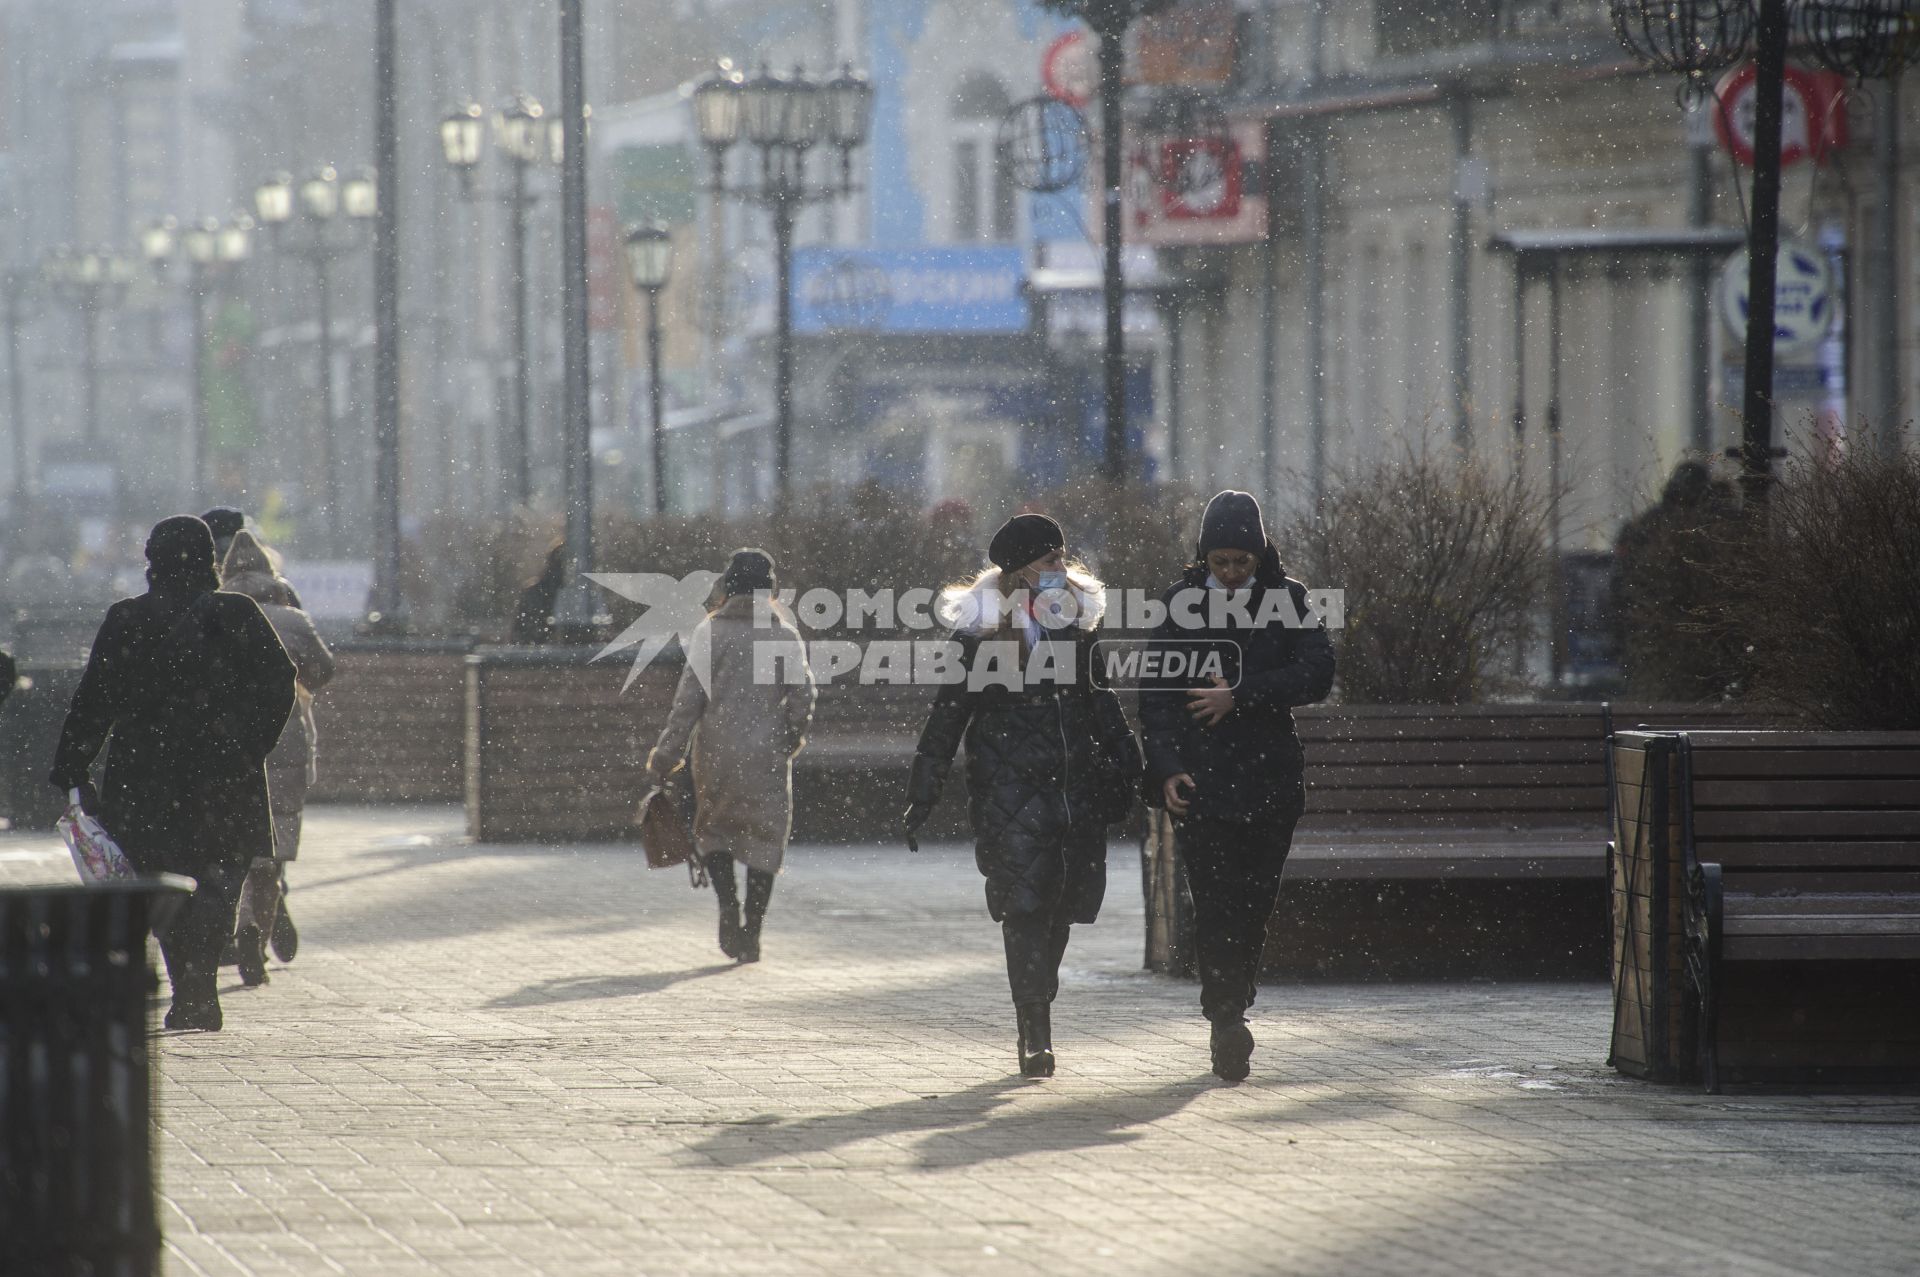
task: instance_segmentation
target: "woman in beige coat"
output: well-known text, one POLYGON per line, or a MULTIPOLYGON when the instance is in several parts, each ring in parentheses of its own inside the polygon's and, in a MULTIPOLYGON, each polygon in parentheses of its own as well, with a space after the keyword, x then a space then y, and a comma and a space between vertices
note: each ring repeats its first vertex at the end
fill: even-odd
POLYGON ((680 766, 690 751, 696 801, 695 842, 719 901, 719 948, 740 963, 759 961, 761 927, 792 828, 792 759, 802 748, 814 708, 816 690, 802 640, 781 605, 770 599, 775 583, 773 560, 762 549, 737 550, 715 589, 710 613, 688 640, 689 650, 710 652, 708 676, 704 684, 691 660, 681 675, 667 723, 646 763, 649 782, 660 785, 680 766), (748 868, 745 921, 741 919, 735 860, 748 868), (754 596, 767 591, 768 602, 764 610, 754 596))
MULTIPOLYGON (((306 793, 315 775, 316 743, 312 706, 314 694, 332 679, 335 660, 308 613, 299 607, 291 585, 279 574, 275 554, 244 529, 234 534, 221 567, 221 590, 249 595, 259 605, 294 664, 297 676, 295 705, 266 765, 275 848, 274 858, 256 858, 246 876, 236 916, 235 950, 242 981, 251 987, 268 982, 264 942, 283 922, 282 935, 291 933, 290 919, 283 919, 284 864, 297 856, 306 793)), ((275 944, 284 962, 293 959, 292 946, 277 938, 275 944)))

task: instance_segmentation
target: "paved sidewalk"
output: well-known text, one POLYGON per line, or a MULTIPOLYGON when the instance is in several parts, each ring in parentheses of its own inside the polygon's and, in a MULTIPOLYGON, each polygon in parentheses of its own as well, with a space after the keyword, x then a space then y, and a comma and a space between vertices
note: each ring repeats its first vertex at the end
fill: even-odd
MULTIPOLYGON (((304 948, 259 991, 227 981, 225 1032, 163 1037, 159 1096, 168 1274, 437 1274, 1293 1274, 1912 1273, 1920 1262, 1920 1098, 1701 1093, 1623 1080, 1605 1067, 1608 990, 1598 985, 1276 986, 1257 1009, 1255 1075, 1239 1088, 1215 1084, 1191 986, 1140 973, 1141 915, 1135 855, 1116 845, 1103 923, 1076 931, 1054 1020, 1062 1073, 1046 1083, 1018 1079, 999 947, 966 849, 796 849, 777 889, 760 966, 732 968, 714 948, 711 904, 676 870, 648 872, 631 848, 471 847, 454 812, 332 807, 311 813, 292 898, 304 948)), ((72 873, 42 839, 0 836, 0 882, 72 873)))

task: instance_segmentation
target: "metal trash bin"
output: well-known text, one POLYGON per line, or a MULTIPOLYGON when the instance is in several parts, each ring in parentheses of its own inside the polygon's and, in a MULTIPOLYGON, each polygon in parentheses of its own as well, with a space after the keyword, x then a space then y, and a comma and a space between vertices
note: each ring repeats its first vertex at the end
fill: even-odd
POLYGON ((166 875, 94 886, 0 889, 0 1226, 8 1273, 137 1277, 157 1271, 159 1243, 151 1144, 150 1001, 159 984, 145 944, 150 929, 168 922, 193 888, 191 879, 166 875))

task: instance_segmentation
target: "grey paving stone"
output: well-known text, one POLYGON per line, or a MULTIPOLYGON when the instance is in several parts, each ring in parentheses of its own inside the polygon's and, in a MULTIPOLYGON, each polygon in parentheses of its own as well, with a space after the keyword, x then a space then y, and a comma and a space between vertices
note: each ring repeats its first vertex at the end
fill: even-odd
MULTIPOLYGON (((226 1031, 158 1039, 166 1271, 173 1276, 249 1274, 902 1274, 1804 1274, 1910 1272, 1919 1238, 1920 1100, 1911 1095, 1705 1094, 1632 1082, 1606 1069, 1608 991, 1601 985, 1272 986, 1261 997, 1253 1078, 1236 1088, 1212 1080, 1193 987, 1139 972, 1141 917, 1133 848, 1113 848, 1110 901, 1100 925, 1075 929, 1055 1018, 1061 1074, 1042 1084, 1017 1078, 1000 948, 966 848, 795 849, 777 888, 761 965, 735 968, 714 949, 711 904, 676 871, 648 872, 633 847, 487 847, 464 842, 457 811, 316 808, 292 882, 302 952, 257 991, 225 982, 226 1031)), ((0 884, 71 880, 72 868, 50 836, 0 835, 0 884)))

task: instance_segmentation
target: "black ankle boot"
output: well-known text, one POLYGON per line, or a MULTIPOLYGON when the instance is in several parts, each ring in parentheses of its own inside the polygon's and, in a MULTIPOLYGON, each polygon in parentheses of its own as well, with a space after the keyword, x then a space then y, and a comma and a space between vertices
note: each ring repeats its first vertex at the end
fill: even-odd
POLYGON ((234 939, 237 952, 239 973, 244 984, 250 987, 264 985, 269 979, 265 959, 265 941, 258 926, 249 924, 240 928, 234 939))
POLYGON ((173 1001, 164 1018, 163 1027, 169 1030, 219 1031, 224 1023, 215 977, 185 974, 173 978, 173 1001))
POLYGON ((743 931, 737 910, 723 904, 720 909, 718 939, 719 946, 724 955, 731 959, 738 961, 742 957, 743 931))
POLYGON ((296 955, 299 941, 298 931, 291 917, 283 888, 280 904, 269 933, 271 946, 275 955, 283 964, 291 962, 296 955))
POLYGON ((737 957, 741 963, 757 963, 761 958, 760 943, 762 917, 750 912, 740 933, 740 945, 737 957))
POLYGON ((1036 1078, 1053 1076, 1055 1071, 1055 1058, 1052 1050, 1050 1031, 1050 1007, 1045 1003, 1027 1003, 1016 1006, 1018 1033, 1018 1056, 1022 1076, 1036 1078))
POLYGON ((1213 1072, 1223 1080, 1236 1083, 1246 1079, 1250 1071, 1250 1058, 1255 1044, 1253 1037, 1243 1018, 1237 1015, 1223 1016, 1213 1022, 1210 1044, 1213 1072))

